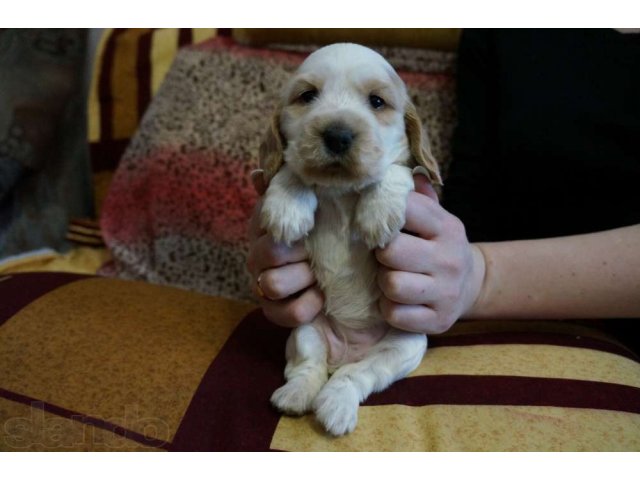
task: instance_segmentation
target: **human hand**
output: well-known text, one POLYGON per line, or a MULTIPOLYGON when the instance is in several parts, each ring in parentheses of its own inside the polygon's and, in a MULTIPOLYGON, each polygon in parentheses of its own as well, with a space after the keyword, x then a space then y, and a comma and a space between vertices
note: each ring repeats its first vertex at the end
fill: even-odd
MULTIPOLYGON (((253 291, 257 296, 266 317, 275 324, 287 327, 295 327, 312 321, 321 310, 324 300, 308 262, 308 255, 302 241, 296 242, 289 247, 282 243, 276 243, 260 226, 260 213, 262 205, 262 198, 256 205, 249 226, 249 237, 250 241, 247 262, 247 266, 252 276, 253 291)), ((267 189, 262 172, 258 170, 252 173, 252 180, 257 193, 262 196, 267 189)))
POLYGON ((462 222, 440 206, 436 192, 425 176, 415 175, 415 191, 409 194, 405 224, 402 232, 391 241, 385 248, 376 250, 376 256, 381 265, 378 275, 378 282, 383 294, 379 304, 384 319, 393 326, 403 330, 431 334, 443 333, 471 308, 479 294, 484 276, 485 267, 484 258, 480 250, 468 242, 462 222))

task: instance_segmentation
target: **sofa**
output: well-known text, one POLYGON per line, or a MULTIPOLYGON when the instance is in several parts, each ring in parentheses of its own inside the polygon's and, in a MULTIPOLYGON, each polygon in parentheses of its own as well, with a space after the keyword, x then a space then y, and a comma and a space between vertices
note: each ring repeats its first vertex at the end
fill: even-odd
POLYGON ((71 211, 64 242, 54 248, 29 250, 0 260, 0 451, 636 451, 640 449, 640 358, 595 322, 563 321, 461 321, 445 334, 430 336, 428 351, 417 370, 385 391, 371 395, 360 408, 357 430, 337 439, 326 434, 311 415, 284 417, 269 404, 270 394, 283 383, 285 341, 289 331, 266 321, 251 294, 245 263, 248 242, 246 224, 257 199, 248 175, 257 164, 257 148, 281 85, 309 51, 322 44, 351 39, 378 48, 400 72, 430 134, 431 146, 446 179, 451 137, 455 123, 455 47, 460 32, 455 29, 357 30, 179 29, 105 29, 91 57, 86 103, 86 148, 93 215, 77 219, 71 211))

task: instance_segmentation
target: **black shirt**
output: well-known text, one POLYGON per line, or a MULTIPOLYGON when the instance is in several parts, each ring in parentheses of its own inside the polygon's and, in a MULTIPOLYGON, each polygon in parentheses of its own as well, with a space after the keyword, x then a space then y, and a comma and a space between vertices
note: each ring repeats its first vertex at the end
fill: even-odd
POLYGON ((529 238, 540 238, 599 231, 640 222, 640 34, 621 34, 613 29, 576 30, 524 30, 464 30, 459 48, 457 71, 458 122, 453 141, 453 162, 443 190, 443 206, 464 221, 470 241, 494 241, 529 238))

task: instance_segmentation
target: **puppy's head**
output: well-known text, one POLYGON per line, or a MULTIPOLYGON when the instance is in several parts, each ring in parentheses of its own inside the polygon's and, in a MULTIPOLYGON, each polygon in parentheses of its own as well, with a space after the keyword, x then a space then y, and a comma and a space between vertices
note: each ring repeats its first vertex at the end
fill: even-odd
POLYGON ((431 154, 415 108, 409 99, 405 85, 394 70, 382 56, 370 49, 359 45, 342 43, 321 48, 309 56, 297 70, 287 85, 260 150, 261 167, 265 170, 266 179, 270 180, 284 162, 308 185, 360 189, 381 179, 389 165, 396 163, 412 166, 424 166, 433 182, 441 183, 437 163, 431 154))

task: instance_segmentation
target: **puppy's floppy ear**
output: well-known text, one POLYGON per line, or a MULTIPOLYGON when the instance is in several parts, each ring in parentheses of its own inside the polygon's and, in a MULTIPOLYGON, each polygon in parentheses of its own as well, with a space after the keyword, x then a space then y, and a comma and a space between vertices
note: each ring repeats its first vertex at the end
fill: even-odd
POLYGON ((423 130, 422 123, 412 102, 408 100, 404 118, 406 135, 409 143, 409 147, 412 159, 412 167, 423 167, 426 171, 431 182, 440 185, 443 183, 440 175, 439 166, 436 160, 433 156, 429 147, 426 135, 423 130))
POLYGON ((267 185, 278 171, 284 162, 284 155, 285 141, 280 130, 280 121, 281 107, 279 106, 272 116, 269 127, 259 149, 259 156, 260 166, 264 173, 264 179, 267 185))

